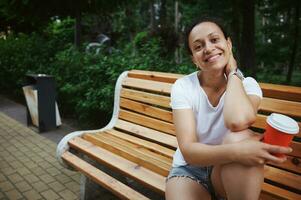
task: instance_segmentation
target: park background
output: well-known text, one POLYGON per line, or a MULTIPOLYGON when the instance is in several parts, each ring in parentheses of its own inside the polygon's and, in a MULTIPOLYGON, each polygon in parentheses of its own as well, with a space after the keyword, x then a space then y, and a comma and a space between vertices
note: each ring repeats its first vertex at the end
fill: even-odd
POLYGON ((280 84, 301 86, 301 35, 300 31, 301 21, 301 0, 226 0, 222 1, 198 0, 184 0, 180 1, 170 0, 58 0, 45 1, 33 0, 0 0, 0 85, 1 93, 25 104, 22 89, 26 73, 42 73, 49 74, 55 77, 59 108, 63 117, 70 117, 77 120, 82 127, 101 127, 107 123, 111 116, 113 105, 114 86, 119 75, 125 70, 138 69, 188 74, 196 69, 185 49, 185 28, 199 16, 205 13, 223 19, 229 31, 234 47, 234 52, 240 68, 248 76, 253 76, 260 82, 267 82, 280 84), (95 43, 94 47, 86 48, 90 45, 95 43), (101 38, 105 41, 100 44, 101 38))

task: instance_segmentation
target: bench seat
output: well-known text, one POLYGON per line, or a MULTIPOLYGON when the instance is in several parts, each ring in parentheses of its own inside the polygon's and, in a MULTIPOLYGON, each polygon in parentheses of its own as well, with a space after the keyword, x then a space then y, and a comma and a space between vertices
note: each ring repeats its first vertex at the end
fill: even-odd
MULTIPOLYGON (((165 73, 133 70, 122 74, 117 82, 115 93, 115 101, 113 117, 108 126, 102 129, 72 133, 60 142, 58 149, 58 158, 66 165, 71 166, 113 193, 121 199, 148 199, 147 194, 142 194, 106 174, 99 169, 83 160, 85 156, 113 170, 162 195, 163 200, 165 189, 165 179, 170 169, 173 155, 178 145, 175 134, 175 129, 172 120, 172 114, 170 106, 170 94, 172 83, 184 75, 165 73)), ((262 189, 261 199, 290 199, 294 200, 301 199, 301 166, 300 162, 301 156, 301 133, 295 136, 292 146, 294 151, 288 155, 288 161, 282 164, 265 166, 265 182, 262 189)), ((272 112, 282 113, 290 116, 297 120, 300 127, 301 111, 301 88, 260 83, 264 96, 257 119, 251 128, 260 134, 264 131, 266 117, 272 112)))

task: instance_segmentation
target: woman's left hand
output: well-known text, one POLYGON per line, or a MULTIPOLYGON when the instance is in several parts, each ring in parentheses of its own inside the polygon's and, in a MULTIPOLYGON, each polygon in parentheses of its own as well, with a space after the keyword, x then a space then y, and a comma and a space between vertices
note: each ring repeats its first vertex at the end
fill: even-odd
POLYGON ((237 63, 234 57, 232 52, 230 52, 229 59, 229 60, 226 66, 225 67, 225 72, 228 78, 229 73, 234 70, 236 70, 237 66, 237 63))

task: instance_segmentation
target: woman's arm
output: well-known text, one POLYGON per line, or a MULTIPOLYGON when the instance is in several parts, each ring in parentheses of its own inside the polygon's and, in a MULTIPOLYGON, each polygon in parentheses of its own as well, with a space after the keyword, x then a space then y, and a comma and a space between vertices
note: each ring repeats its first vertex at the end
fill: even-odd
MULTIPOLYGON (((231 75, 228 80, 226 91, 224 108, 223 112, 224 116, 225 124, 227 128, 234 132, 239 131, 246 129, 255 122, 256 118, 257 111, 260 104, 261 98, 255 95, 247 95, 245 91, 241 80, 235 75, 231 75)), ((227 76, 232 70, 237 69, 236 62, 231 54, 229 62, 226 68, 226 72, 227 76)))
POLYGON ((276 163, 280 163, 284 161, 283 159, 275 157, 267 152, 278 153, 288 153, 289 149, 282 147, 267 144, 260 142, 256 140, 247 140, 240 142, 231 144, 213 145, 208 145, 199 143, 197 139, 195 119, 194 118, 193 111, 190 109, 177 109, 173 111, 173 116, 176 133, 177 138, 180 150, 186 162, 190 164, 204 166, 220 164, 224 164, 232 162, 239 162, 248 165, 254 165, 263 164, 259 162, 263 160, 271 161, 276 163))

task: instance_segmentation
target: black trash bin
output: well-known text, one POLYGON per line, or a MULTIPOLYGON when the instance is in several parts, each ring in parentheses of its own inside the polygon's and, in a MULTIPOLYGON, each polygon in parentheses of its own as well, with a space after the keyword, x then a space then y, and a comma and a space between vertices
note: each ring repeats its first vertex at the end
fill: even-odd
POLYGON ((27 106, 27 124, 37 126, 40 132, 42 132, 54 129, 61 124, 58 108, 56 102, 56 94, 54 77, 49 75, 43 74, 26 74, 26 83, 23 89, 26 100, 27 106))

